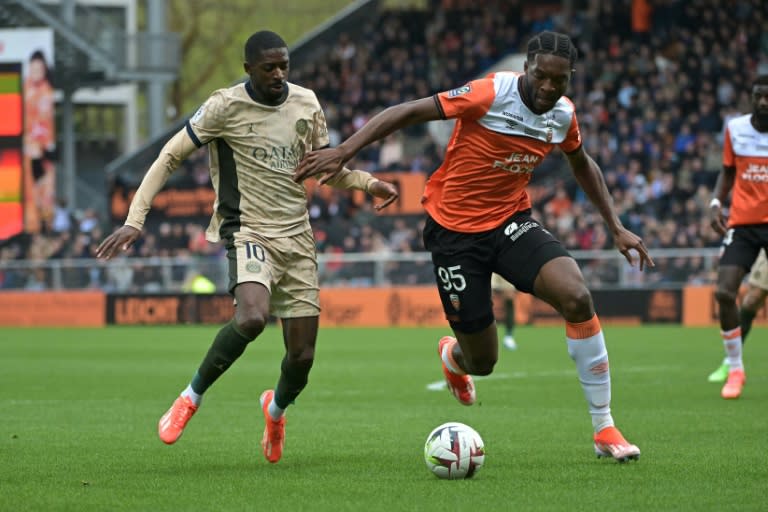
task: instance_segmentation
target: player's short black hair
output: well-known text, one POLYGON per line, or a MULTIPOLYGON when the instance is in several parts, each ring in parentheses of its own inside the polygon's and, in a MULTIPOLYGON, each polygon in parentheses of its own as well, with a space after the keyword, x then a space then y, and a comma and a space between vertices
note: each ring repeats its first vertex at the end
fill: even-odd
POLYGON ((571 66, 574 66, 578 53, 569 36, 564 34, 550 31, 544 31, 530 38, 527 45, 527 60, 533 63, 537 54, 551 54, 569 59, 571 66))
POLYGON ((759 76, 758 76, 753 83, 753 88, 756 86, 768 86, 768 74, 764 74, 759 76))
POLYGON ((278 48, 288 48, 285 42, 280 36, 274 32, 265 30, 252 34, 245 43, 245 60, 248 62, 253 62, 257 60, 263 51, 278 48))

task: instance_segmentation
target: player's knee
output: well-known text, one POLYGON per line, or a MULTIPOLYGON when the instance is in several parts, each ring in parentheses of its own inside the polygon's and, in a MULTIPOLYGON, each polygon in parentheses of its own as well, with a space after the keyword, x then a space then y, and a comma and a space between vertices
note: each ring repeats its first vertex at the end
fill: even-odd
POLYGON ((584 286, 567 291, 560 300, 561 313, 566 320, 577 321, 581 319, 590 319, 595 309, 594 308, 591 295, 588 289, 584 286))
POLYGON ((737 290, 730 290, 723 287, 718 286, 714 294, 715 298, 718 303, 735 303, 737 298, 737 290))
POLYGON ((236 325, 239 331, 249 337, 251 340, 256 338, 264 329, 267 323, 267 318, 260 312, 254 309, 255 310, 243 311, 238 311, 235 319, 236 325))
POLYGON ((288 350, 286 354, 286 358, 292 365, 311 367, 314 360, 314 347, 309 346, 296 349, 288 350))
POLYGON ((473 334, 482 331, 490 326, 495 320, 492 312, 488 312, 479 318, 471 320, 449 321, 451 328, 456 332, 468 334, 473 334))

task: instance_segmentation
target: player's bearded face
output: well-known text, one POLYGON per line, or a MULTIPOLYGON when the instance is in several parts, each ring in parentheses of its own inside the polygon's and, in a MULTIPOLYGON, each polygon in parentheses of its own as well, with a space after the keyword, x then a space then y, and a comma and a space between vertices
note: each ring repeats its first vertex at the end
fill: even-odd
POLYGON ((261 53, 261 57, 258 61, 249 64, 247 69, 254 91, 265 100, 270 101, 278 101, 283 97, 286 91, 286 81, 289 68, 289 57, 287 48, 266 49, 261 53))
POLYGON ((533 112, 540 114, 552 109, 560 98, 565 94, 569 83, 572 70, 569 60, 563 57, 546 54, 537 54, 533 60, 525 64, 527 92, 533 112))

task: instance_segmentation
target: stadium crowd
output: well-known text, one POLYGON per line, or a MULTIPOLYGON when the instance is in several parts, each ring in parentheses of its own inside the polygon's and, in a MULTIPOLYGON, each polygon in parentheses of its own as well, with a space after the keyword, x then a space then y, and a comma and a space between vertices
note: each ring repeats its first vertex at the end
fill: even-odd
MULTIPOLYGON (((748 87, 758 74, 768 72, 768 11, 760 0, 742 0, 726 3, 713 0, 625 0, 618 2, 573 2, 577 9, 567 14, 545 2, 537 8, 525 8, 522 1, 500 0, 479 3, 459 0, 441 0, 424 10, 389 10, 359 37, 341 32, 328 58, 294 70, 288 79, 314 90, 325 108, 333 145, 345 139, 385 106, 456 87, 482 74, 506 55, 520 52, 530 34, 547 28, 569 33, 581 52, 568 94, 576 105, 585 146, 601 166, 623 222, 653 249, 717 247, 720 239, 709 226, 708 205, 721 162, 723 128, 725 120, 750 110, 748 87)), ((375 215, 369 202, 356 200, 350 192, 335 191, 330 194, 311 194, 309 207, 320 253, 409 253, 423 250, 421 239, 422 216, 375 215)), ((610 249, 613 244, 598 215, 569 176, 561 156, 555 151, 531 179, 535 215, 571 250, 610 249)), ((60 202, 50 225, 40 234, 22 236, 0 244, 0 261, 27 259, 32 261, 89 257, 112 223, 92 210, 73 212, 60 202)), ((420 125, 366 149, 350 164, 372 172, 389 171, 431 174, 439 165, 443 142, 420 125)), ((223 249, 205 243, 201 222, 156 221, 130 254, 217 258, 223 249)), ((712 282, 712 264, 702 258, 661 259, 655 270, 644 275, 645 283, 680 282, 712 282)), ((395 261, 385 269, 388 283, 431 283, 431 268, 428 264, 403 267, 395 261)), ((44 288, 45 277, 36 272, 0 271, 0 288, 44 288)), ((205 150, 180 170, 182 186, 208 184, 205 150)), ((356 264, 328 264, 323 270, 323 278, 351 284, 367 273, 356 264)), ((79 278, 82 286, 118 286, 103 272, 93 271, 79 278)), ((584 274, 593 283, 609 278, 597 263, 584 274)))

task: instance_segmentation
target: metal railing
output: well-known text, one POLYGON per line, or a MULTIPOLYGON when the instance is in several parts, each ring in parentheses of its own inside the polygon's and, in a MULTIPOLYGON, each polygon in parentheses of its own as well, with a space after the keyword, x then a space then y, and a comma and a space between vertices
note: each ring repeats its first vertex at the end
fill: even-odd
MULTIPOLYGON (((40 261, 0 261, 0 290, 50 290, 101 289, 110 292, 151 293, 183 291, 195 276, 202 274, 212 281, 219 291, 226 291, 228 284, 228 263, 223 254, 212 256, 133 258, 119 257, 109 261, 93 259, 56 259, 40 261)), ((719 250, 715 248, 703 249, 662 249, 650 251, 657 267, 641 272, 637 267, 630 266, 618 251, 572 251, 591 289, 660 288, 680 288, 688 284, 711 284, 715 279, 719 250)), ((434 284, 434 278, 430 255, 425 252, 412 253, 370 253, 322 254, 318 255, 320 282, 323 287, 360 287, 434 284)))

